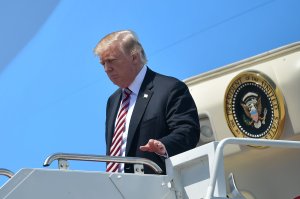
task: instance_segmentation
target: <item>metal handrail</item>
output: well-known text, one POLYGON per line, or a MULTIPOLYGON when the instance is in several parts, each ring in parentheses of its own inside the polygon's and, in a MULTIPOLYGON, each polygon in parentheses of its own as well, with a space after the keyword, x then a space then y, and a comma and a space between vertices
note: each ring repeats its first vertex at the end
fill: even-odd
POLYGON ((131 157, 110 156, 98 155, 79 154, 67 153, 56 153, 52 155, 51 155, 45 160, 43 165, 44 167, 48 166, 55 160, 73 160, 86 161, 105 162, 115 162, 122 163, 139 164, 143 164, 148 166, 157 173, 159 174, 163 172, 161 168, 154 162, 150 160, 145 158, 131 157))
POLYGON ((288 148, 300 148, 300 142, 298 141, 277 140, 269 140, 246 138, 226 138, 219 142, 216 149, 214 165, 213 164, 213 169, 210 182, 208 187, 207 192, 205 199, 209 199, 213 198, 213 194, 214 192, 217 179, 217 173, 220 169, 221 165, 224 164, 223 156, 223 152, 225 145, 231 144, 242 145, 263 146, 275 147, 288 148))
POLYGON ((0 169, 0 175, 3 175, 9 177, 7 178, 12 178, 14 175, 15 174, 11 171, 7 169, 1 168, 0 169))

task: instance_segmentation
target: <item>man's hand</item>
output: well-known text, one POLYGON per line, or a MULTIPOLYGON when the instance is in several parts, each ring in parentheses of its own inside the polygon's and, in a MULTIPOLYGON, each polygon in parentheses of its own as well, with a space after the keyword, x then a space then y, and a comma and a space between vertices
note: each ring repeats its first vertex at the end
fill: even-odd
POLYGON ((140 146, 140 150, 143 151, 154 152, 160 155, 165 155, 166 153, 166 149, 164 145, 164 144, 157 140, 151 139, 150 139, 146 145, 142 146, 140 146))

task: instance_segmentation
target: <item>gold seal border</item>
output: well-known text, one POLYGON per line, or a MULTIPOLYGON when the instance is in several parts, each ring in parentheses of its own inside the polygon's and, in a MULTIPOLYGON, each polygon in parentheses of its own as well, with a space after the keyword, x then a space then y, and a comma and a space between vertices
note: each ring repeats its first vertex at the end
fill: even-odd
POLYGON ((272 125, 270 130, 263 136, 259 138, 264 139, 278 139, 281 135, 283 130, 285 119, 285 105, 283 96, 280 90, 272 80, 266 75, 258 71, 246 71, 240 73, 232 79, 226 89, 224 97, 224 112, 227 124, 232 133, 235 137, 250 138, 242 132, 237 125, 232 112, 233 111, 231 106, 233 98, 237 88, 241 85, 245 83, 254 83, 258 84, 265 89, 266 93, 265 93, 270 99, 270 103, 272 104, 274 111, 274 115, 272 125))

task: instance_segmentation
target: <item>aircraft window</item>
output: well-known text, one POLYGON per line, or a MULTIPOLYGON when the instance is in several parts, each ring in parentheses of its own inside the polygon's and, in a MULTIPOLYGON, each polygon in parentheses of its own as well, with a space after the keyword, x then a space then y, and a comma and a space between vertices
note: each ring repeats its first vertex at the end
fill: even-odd
POLYGON ((200 128, 201 132, 200 133, 200 138, 198 144, 198 146, 208 143, 215 140, 211 124, 209 119, 207 115, 201 115, 203 116, 199 116, 200 120, 200 128))

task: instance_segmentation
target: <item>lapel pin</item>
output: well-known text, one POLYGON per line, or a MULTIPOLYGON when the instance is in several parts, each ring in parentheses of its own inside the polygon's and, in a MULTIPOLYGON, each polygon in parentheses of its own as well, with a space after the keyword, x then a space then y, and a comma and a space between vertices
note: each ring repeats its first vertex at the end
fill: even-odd
POLYGON ((148 94, 144 94, 143 98, 148 98, 148 94))

